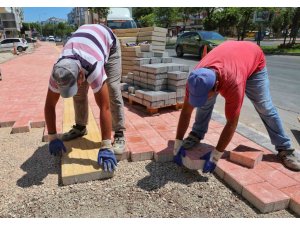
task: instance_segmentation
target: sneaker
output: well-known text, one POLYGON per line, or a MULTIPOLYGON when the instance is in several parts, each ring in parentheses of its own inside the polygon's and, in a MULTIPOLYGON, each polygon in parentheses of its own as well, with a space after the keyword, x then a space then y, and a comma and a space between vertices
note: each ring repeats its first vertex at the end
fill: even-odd
POLYGON ((285 166, 286 167, 291 170, 298 171, 300 171, 300 157, 296 155, 296 153, 294 149, 289 149, 287 150, 279 150, 278 156, 282 161, 285 166))
POLYGON ((123 132, 121 133, 116 132, 114 136, 114 140, 113 145, 112 143, 113 149, 115 154, 123 154, 125 150, 126 146, 126 143, 125 138, 123 132))
POLYGON ((199 143, 200 143, 200 138, 198 138, 195 132, 191 131, 188 136, 188 137, 183 140, 183 144, 182 145, 185 149, 189 149, 193 147, 199 143))
POLYGON ((75 139, 79 137, 81 137, 87 134, 87 129, 85 128, 82 130, 78 129, 76 125, 73 125, 71 130, 70 131, 63 134, 61 138, 62 141, 69 141, 75 139))

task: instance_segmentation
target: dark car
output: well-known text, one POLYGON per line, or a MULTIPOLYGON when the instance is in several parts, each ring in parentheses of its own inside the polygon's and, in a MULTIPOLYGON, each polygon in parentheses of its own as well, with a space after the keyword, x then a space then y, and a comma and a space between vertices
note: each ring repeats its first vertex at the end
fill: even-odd
POLYGON ((29 37, 25 37, 25 40, 29 43, 34 43, 38 41, 34 38, 29 37))
POLYGON ((201 57, 203 52, 204 46, 207 45, 207 50, 209 51, 218 45, 226 40, 223 36, 216 32, 212 31, 190 31, 192 32, 188 32, 184 33, 178 37, 176 43, 175 47, 176 53, 178 57, 182 57, 185 53, 197 55, 201 57))

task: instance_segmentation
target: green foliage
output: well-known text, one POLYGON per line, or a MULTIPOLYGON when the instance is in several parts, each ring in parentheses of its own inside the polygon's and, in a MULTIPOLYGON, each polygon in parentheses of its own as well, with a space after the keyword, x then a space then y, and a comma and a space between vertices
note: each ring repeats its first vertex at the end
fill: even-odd
POLYGON ((151 7, 134 7, 132 11, 133 15, 133 17, 134 19, 139 21, 142 18, 144 18, 148 16, 149 18, 149 15, 153 13, 153 8, 151 7))
POLYGON ((160 8, 154 8, 154 21, 157 26, 168 28, 174 22, 179 18, 178 15, 178 8, 162 7, 160 8))
POLYGON ((153 21, 155 21, 155 17, 154 13, 150 13, 150 14, 143 16, 140 17, 138 21, 139 21, 142 27, 146 27, 153 26, 155 22, 153 21))
POLYGON ((88 9, 92 11, 94 13, 96 13, 99 17, 100 18, 104 18, 106 19, 110 11, 110 8, 108 7, 88 7, 88 9))

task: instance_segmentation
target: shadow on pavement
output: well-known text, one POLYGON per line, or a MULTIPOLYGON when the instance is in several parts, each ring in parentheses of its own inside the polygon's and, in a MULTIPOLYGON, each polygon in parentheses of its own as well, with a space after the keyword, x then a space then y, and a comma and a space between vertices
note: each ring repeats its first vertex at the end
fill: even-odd
POLYGON ((298 143, 300 146, 300 130, 297 130, 291 129, 291 131, 298 143))
POLYGON ((48 144, 45 144, 37 149, 32 156, 23 163, 20 168, 27 173, 16 182, 19 187, 26 188, 36 185, 42 185, 43 183, 44 178, 45 178, 50 174, 61 174, 60 163, 60 157, 54 157, 49 154, 48 148, 48 144))
POLYGON ((185 168, 177 166, 174 162, 157 162, 151 161, 146 167, 147 171, 151 174, 142 179, 137 182, 137 186, 144 190, 149 191, 155 190, 161 188, 169 182, 173 182, 180 183, 186 185, 191 184, 195 182, 207 182, 208 178, 200 175, 198 171, 192 171, 185 168))

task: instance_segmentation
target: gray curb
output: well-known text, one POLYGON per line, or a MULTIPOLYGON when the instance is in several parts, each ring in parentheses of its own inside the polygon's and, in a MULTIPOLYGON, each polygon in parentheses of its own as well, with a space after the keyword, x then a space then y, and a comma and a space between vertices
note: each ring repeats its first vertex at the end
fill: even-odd
MULTIPOLYGON (((262 133, 252 128, 250 128, 242 123, 239 122, 236 132, 244 136, 250 140, 263 147, 269 150, 275 154, 277 154, 277 152, 274 147, 275 146, 271 144, 269 137, 262 133)), ((212 119, 224 125, 226 124, 226 120, 224 116, 218 113, 214 110, 212 115, 212 119)))

